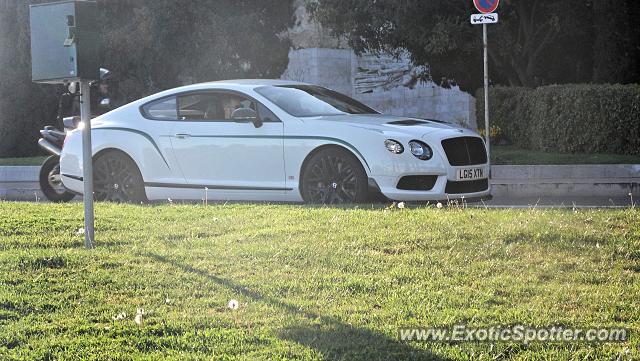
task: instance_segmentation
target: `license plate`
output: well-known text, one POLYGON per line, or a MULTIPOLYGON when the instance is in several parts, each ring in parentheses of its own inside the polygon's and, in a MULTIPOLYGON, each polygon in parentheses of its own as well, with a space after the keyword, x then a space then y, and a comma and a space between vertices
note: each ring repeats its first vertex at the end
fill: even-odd
POLYGON ((466 168, 462 169, 458 169, 457 172, 457 181, 474 180, 487 178, 484 171, 484 168, 466 168))

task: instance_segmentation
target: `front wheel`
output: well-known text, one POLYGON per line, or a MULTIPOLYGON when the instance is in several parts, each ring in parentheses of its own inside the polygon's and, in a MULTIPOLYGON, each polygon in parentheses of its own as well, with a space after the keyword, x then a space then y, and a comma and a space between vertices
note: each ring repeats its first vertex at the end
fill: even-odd
POLYGON ((141 174, 133 160, 123 153, 116 151, 110 151, 106 153, 98 156, 94 161, 93 169, 94 185, 94 198, 98 201, 107 201, 121 203, 141 203, 147 201, 141 174))
POLYGON ((40 169, 39 178, 39 182, 41 190, 47 199, 53 202, 60 203, 67 202, 73 199, 75 195, 67 190, 62 183, 60 172, 60 164, 58 156, 52 155, 45 160, 40 169))
POLYGON ((364 202, 367 198, 368 183, 366 174, 361 164, 357 158, 347 151, 334 148, 319 151, 309 159, 301 176, 301 193, 304 201, 308 203, 331 204, 343 204, 364 202))

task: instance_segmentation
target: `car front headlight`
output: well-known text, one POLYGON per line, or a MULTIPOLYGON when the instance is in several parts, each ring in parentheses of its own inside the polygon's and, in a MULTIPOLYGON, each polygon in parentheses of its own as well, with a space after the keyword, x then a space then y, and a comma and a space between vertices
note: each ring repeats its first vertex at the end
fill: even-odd
POLYGON ((404 148, 401 143, 395 140, 390 139, 386 139, 384 143, 387 150, 395 154, 399 154, 403 153, 404 149, 404 148))
POLYGON ((432 158, 433 152, 431 148, 426 144, 420 141, 414 140, 409 142, 410 152, 417 158, 421 160, 428 160, 432 158))

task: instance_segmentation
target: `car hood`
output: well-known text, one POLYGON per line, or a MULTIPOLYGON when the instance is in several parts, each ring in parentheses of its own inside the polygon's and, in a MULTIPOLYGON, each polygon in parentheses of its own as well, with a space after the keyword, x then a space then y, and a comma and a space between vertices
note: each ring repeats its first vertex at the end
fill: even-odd
POLYGON ((457 125, 436 120, 377 114, 356 115, 347 114, 343 115, 321 116, 304 118, 303 121, 308 122, 314 122, 331 123, 337 125, 342 125, 364 129, 382 133, 392 132, 409 134, 415 136, 422 136, 436 132, 447 131, 459 133, 460 131, 466 129, 457 125))

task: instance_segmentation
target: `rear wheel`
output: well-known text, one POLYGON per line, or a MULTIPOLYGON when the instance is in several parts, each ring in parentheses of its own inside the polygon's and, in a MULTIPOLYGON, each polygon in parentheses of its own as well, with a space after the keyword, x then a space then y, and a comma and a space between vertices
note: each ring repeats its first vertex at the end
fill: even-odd
POLYGON ((135 163, 126 155, 117 151, 110 151, 102 155, 99 155, 94 161, 93 169, 94 185, 94 198, 98 201, 107 201, 121 203, 139 203, 147 201, 142 177, 135 163))
POLYGON ((61 180, 59 157, 54 155, 52 155, 45 160, 40 169, 39 180, 40 187, 46 198, 52 202, 60 203, 63 202, 67 202, 73 199, 75 195, 67 190, 64 186, 61 180))
POLYGON ((330 148, 317 153, 308 160, 301 178, 301 193, 304 201, 308 203, 331 204, 342 204, 364 202, 367 198, 368 183, 366 174, 358 159, 345 150, 330 148))

